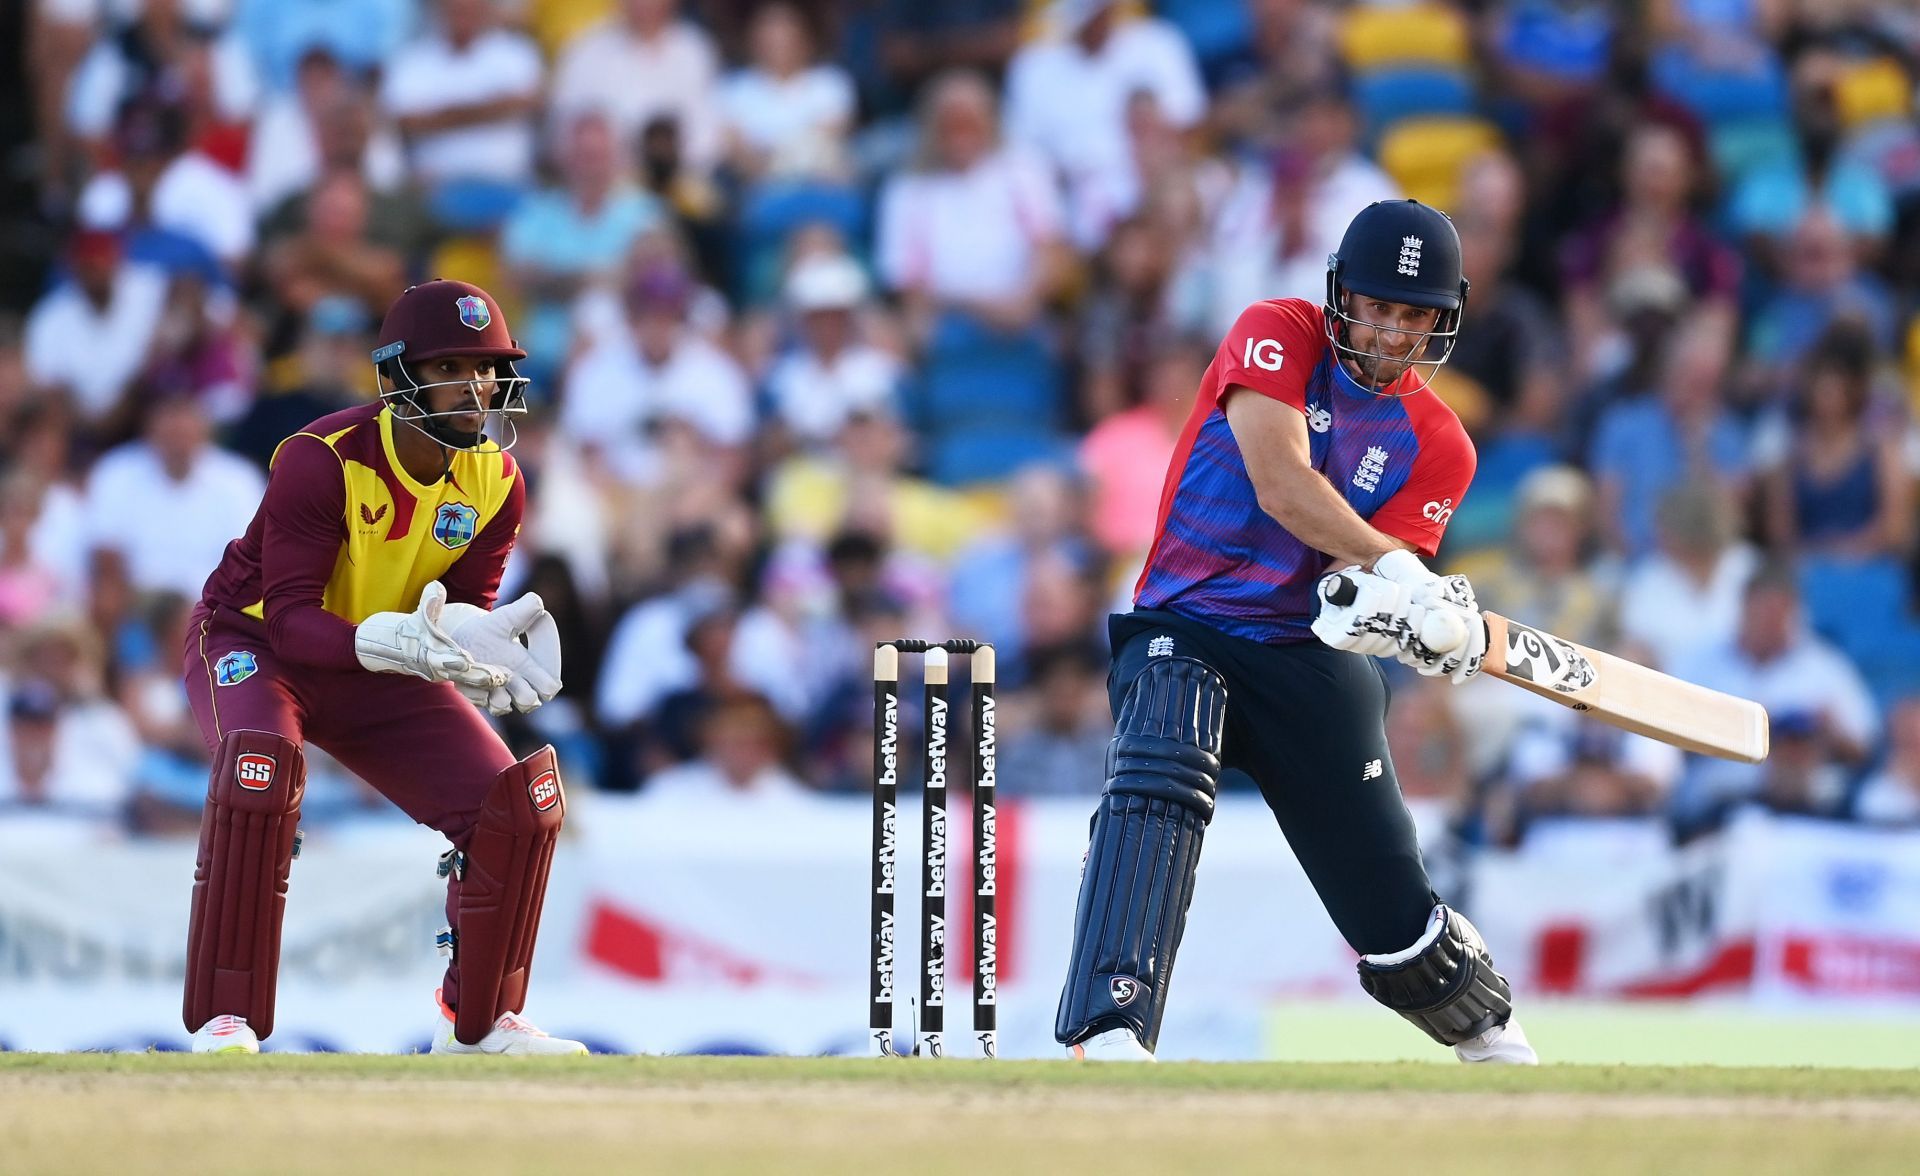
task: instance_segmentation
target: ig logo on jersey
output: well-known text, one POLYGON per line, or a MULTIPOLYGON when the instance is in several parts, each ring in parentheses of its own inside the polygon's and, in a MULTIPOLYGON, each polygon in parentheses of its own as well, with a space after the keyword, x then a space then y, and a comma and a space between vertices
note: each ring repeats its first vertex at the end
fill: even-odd
POLYGON ((1267 371, 1280 371, 1284 362, 1283 346, 1277 341, 1270 338, 1254 339, 1249 338, 1246 344, 1243 357, 1243 364, 1258 367, 1267 371))
POLYGON ((436 511, 432 531, 433 538, 444 547, 453 550, 460 550, 472 542, 477 532, 477 510, 470 505, 459 502, 441 504, 436 511))

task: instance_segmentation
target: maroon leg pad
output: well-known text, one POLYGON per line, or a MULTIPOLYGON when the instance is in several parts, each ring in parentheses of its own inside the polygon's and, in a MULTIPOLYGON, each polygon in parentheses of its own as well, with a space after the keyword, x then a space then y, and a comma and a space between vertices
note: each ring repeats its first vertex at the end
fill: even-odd
POLYGON ((459 1040, 470 1044, 480 1042, 503 1012, 520 1012, 525 1003, 529 972, 550 868, 564 813, 564 797, 552 748, 545 747, 498 774, 484 802, 467 849, 459 890, 455 948, 460 976, 455 1032, 459 1040))
POLYGON ((239 729, 226 734, 216 750, 200 834, 191 909, 183 1019, 190 1033, 222 1013, 244 1017, 261 1039, 272 1032, 282 923, 305 776, 302 747, 274 733, 239 729))

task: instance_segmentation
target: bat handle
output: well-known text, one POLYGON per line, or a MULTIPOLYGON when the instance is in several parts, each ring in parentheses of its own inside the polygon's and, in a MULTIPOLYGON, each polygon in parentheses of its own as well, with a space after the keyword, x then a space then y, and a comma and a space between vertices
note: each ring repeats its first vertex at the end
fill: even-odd
POLYGON ((1338 607, 1344 607, 1352 603, 1357 598, 1357 587, 1348 576, 1342 574, 1331 577, 1322 590, 1324 600, 1338 607))

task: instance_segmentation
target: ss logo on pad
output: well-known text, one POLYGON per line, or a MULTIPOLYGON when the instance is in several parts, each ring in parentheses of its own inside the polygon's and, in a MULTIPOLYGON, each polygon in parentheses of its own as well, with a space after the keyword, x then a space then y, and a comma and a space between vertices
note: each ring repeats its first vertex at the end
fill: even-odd
POLYGON ((244 753, 236 758, 236 780, 241 788, 253 791, 265 791, 270 788, 277 764, 273 757, 257 753, 244 753))
POLYGON ((558 802, 560 791, 557 775, 548 770, 529 784, 529 794, 535 810, 542 812, 549 810, 558 802))

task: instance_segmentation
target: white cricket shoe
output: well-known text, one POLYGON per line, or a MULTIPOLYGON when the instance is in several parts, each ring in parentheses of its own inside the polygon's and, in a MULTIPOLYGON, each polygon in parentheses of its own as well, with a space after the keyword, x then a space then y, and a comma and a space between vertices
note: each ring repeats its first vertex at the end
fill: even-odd
POLYGON ((1517 1019, 1510 1018, 1504 1025, 1498 1026, 1453 1047, 1458 1059, 1465 1063, 1482 1063, 1528 1065, 1539 1065, 1538 1055, 1528 1041, 1517 1019))
POLYGON ((1078 1060, 1147 1063, 1156 1062, 1155 1056, 1140 1043, 1130 1028, 1122 1026, 1102 1032, 1069 1047, 1071 1056, 1078 1060))
POLYGON ((439 1021, 430 1051, 434 1054, 480 1054, 526 1056, 555 1055, 585 1055, 590 1052, 585 1044, 574 1040, 551 1037, 515 1012, 502 1013, 488 1034, 477 1043, 467 1045, 456 1037, 454 1016, 435 992, 440 1012, 439 1021))
POLYGON ((193 1034, 191 1040, 191 1052, 198 1054, 224 1054, 237 1053, 256 1054, 260 1052, 259 1038, 243 1017, 222 1014, 214 1017, 193 1034))

